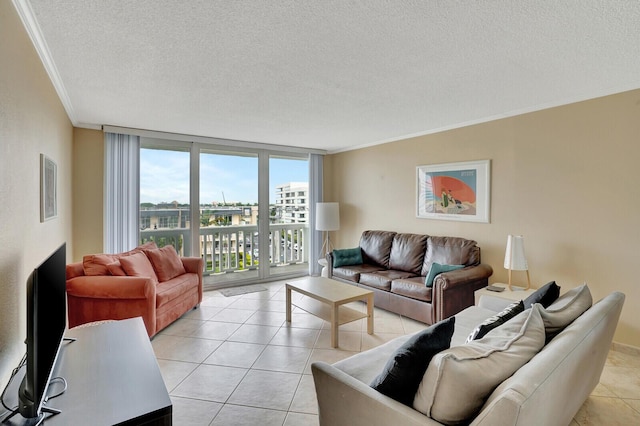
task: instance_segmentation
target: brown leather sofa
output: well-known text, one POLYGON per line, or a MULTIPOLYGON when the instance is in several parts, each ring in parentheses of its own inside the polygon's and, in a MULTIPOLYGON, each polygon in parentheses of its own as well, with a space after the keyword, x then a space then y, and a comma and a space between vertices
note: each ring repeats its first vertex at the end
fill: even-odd
POLYGON ((359 245, 362 257, 362 264, 334 267, 333 251, 327 255, 327 266, 329 278, 372 290, 374 294, 375 306, 428 324, 432 324, 456 314, 474 303, 474 291, 488 285, 488 278, 494 273, 490 265, 481 264, 480 249, 475 241, 454 237, 443 237, 375 230, 363 231, 359 245), (464 268, 436 275, 432 287, 426 287, 425 281, 433 262, 445 265, 464 265, 464 268))

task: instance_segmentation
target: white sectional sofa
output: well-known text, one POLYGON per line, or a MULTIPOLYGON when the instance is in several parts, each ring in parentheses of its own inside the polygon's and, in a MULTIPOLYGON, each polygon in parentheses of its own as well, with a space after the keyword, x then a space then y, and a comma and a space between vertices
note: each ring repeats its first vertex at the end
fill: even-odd
MULTIPOLYGON (((562 425, 567 426, 599 381, 618 321, 625 297, 622 293, 614 292, 594 304, 548 343, 531 359, 490 393, 481 409, 468 423, 472 425, 498 426, 503 425, 562 425)), ((402 336, 378 347, 356 355, 332 365, 321 362, 312 363, 312 371, 316 388, 321 426, 424 425, 439 425, 438 421, 373 389, 369 385, 380 372, 393 354, 411 336, 402 336)), ((489 296, 481 299, 479 305, 470 307, 456 315, 455 327, 450 347, 464 344, 467 337, 476 326, 506 306, 509 302, 489 296)), ((468 377, 468 386, 474 386, 473 377, 468 377)))

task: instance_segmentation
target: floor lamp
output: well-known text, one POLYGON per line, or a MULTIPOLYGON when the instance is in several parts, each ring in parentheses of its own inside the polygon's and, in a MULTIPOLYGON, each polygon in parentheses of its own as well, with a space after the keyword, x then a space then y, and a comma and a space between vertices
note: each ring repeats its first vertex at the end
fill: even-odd
POLYGON ((339 213, 339 203, 335 202, 318 202, 316 205, 316 230, 325 232, 325 236, 321 252, 322 258, 334 249, 330 242, 329 231, 334 231, 339 230, 340 226, 339 213))
POLYGON ((508 235, 507 243, 504 262, 504 268, 508 270, 508 284, 509 290, 512 290, 511 283, 512 270, 522 271, 526 271, 527 275, 527 286, 525 290, 530 288, 530 280, 527 261, 525 256, 524 247, 524 237, 521 235, 508 235))

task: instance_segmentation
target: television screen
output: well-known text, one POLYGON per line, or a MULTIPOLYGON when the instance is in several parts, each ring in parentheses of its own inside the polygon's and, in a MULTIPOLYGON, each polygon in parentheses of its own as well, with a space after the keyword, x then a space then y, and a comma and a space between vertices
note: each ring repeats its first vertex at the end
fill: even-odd
POLYGON ((27 282, 27 303, 26 372, 19 390, 19 404, 18 411, 25 418, 39 417, 42 412, 44 401, 66 327, 66 244, 63 244, 32 272, 27 282))

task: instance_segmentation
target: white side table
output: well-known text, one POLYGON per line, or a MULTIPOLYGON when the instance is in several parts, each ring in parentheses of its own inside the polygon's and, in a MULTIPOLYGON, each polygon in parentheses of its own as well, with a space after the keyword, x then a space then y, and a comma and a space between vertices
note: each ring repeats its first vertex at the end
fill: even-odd
POLYGON ((321 277, 328 278, 328 268, 327 270, 328 263, 326 259, 324 258, 320 258, 319 260, 318 258, 318 263, 322 266, 321 277))
POLYGON ((489 291, 486 287, 478 290, 474 294, 476 307, 479 303, 480 297, 484 295, 508 300, 513 301, 517 301, 525 299, 537 290, 532 288, 526 290, 521 287, 517 287, 512 285, 512 290, 509 290, 508 284, 504 283, 493 283, 492 286, 502 287, 506 289, 501 292, 489 291))

